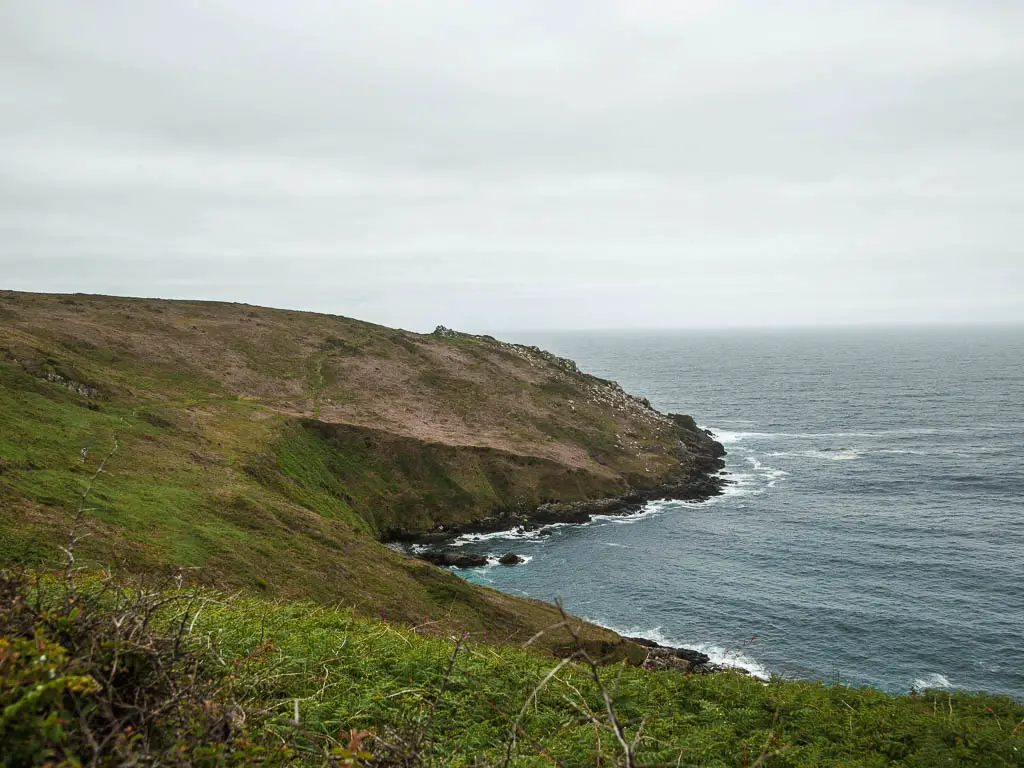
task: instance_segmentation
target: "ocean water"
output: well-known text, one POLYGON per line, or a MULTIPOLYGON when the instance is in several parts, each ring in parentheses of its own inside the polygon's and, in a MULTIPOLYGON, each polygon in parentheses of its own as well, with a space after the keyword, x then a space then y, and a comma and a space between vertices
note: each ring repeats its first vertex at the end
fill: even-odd
POLYGON ((498 555, 510 550, 531 558, 525 565, 461 571, 466 577, 508 592, 548 599, 560 596, 570 611, 623 632, 708 652, 714 659, 746 667, 758 674, 868 684, 893 691, 927 687, 982 689, 1024 698, 1024 328, 529 334, 513 340, 536 344, 578 361, 583 369, 612 379, 666 411, 690 413, 724 442, 732 485, 726 495, 705 503, 655 502, 636 518, 600 518, 585 526, 560 526, 541 536, 494 535, 460 544, 472 551, 498 555))

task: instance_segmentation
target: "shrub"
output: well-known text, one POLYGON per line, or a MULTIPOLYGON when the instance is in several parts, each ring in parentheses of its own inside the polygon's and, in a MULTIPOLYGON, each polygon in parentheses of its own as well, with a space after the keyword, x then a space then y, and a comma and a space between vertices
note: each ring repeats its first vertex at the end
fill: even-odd
POLYGON ((177 589, 115 588, 107 580, 30 582, 23 573, 0 572, 0 757, 3 766, 55 765, 141 765, 247 764, 254 761, 279 762, 290 758, 290 750, 267 750, 251 738, 251 727, 258 722, 232 694, 230 683, 186 635, 198 596, 177 589))

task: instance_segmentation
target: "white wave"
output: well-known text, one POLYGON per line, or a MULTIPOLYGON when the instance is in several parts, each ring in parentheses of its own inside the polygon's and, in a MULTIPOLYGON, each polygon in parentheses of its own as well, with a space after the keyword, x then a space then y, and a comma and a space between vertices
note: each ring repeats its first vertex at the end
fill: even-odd
MULTIPOLYGON (((456 547, 482 542, 496 540, 533 540, 542 537, 541 529, 528 530, 512 529, 511 530, 491 532, 489 533, 478 533, 464 534, 459 536, 449 543, 449 546, 456 547)), ((544 526, 547 528, 551 528, 555 526, 544 526)))
POLYGON ((646 507, 654 511, 661 511, 667 509, 673 508, 678 506, 679 502, 668 499, 661 499, 659 500, 654 500, 647 502, 646 507))
MULTIPOLYGON (((501 565, 499 561, 502 555, 487 555, 488 562, 486 566, 483 566, 484 569, 490 569, 495 567, 501 565)), ((533 560, 533 556, 529 555, 519 555, 521 561, 518 565, 525 565, 533 560)))
POLYGON ((770 488, 774 488, 782 479, 791 474, 787 471, 764 465, 758 458, 747 455, 746 460, 751 466, 752 472, 732 472, 724 475, 729 481, 720 496, 712 498, 702 503, 709 504, 718 499, 733 497, 760 495, 770 488))
MULTIPOLYGON (((751 464, 752 468, 769 479, 776 479, 790 474, 789 472, 764 465, 759 459, 753 456, 746 456, 746 461, 751 464)), ((766 454, 769 456, 782 455, 780 454, 766 454)))
POLYGON ((641 511, 625 515, 596 515, 592 516, 591 523, 600 523, 621 525, 622 524, 633 524, 656 515, 664 511, 664 507, 659 507, 653 508, 649 505, 644 507, 641 511))
MULTIPOLYGON (((487 561, 485 565, 467 567, 451 566, 445 566, 446 569, 471 580, 497 568, 513 567, 503 565, 499 562, 502 555, 489 554, 485 556, 487 561)), ((533 556, 527 555, 519 555, 523 560, 514 567, 521 567, 525 565, 533 560, 533 556)), ((488 584, 493 583, 491 579, 487 579, 488 584)))
POLYGON ((863 453, 854 449, 848 449, 835 452, 828 458, 833 461, 848 461, 860 459, 863 453))
POLYGON ((879 449, 873 453, 889 455, 934 456, 947 456, 957 458, 974 458, 980 455, 992 454, 994 449, 990 446, 985 446, 955 447, 931 447, 927 450, 911 449, 879 449))
POLYGON ((716 502, 731 498, 752 495, 757 495, 764 492, 764 487, 759 487, 757 475, 745 473, 733 473, 728 475, 729 483, 724 486, 720 495, 713 497, 702 503, 706 505, 710 505, 716 502))
POLYGON ((849 448, 833 451, 816 449, 800 451, 790 451, 772 452, 765 455, 769 457, 791 457, 810 458, 822 460, 841 461, 847 461, 856 460, 862 457, 866 452, 858 449, 849 448))
POLYGON ((919 691, 931 688, 932 689, 940 688, 949 690, 956 687, 947 677, 939 673, 927 673, 926 675, 913 681, 912 688, 919 691))
POLYGON ((432 549, 429 545, 413 543, 399 542, 391 542, 386 544, 387 547, 402 554, 416 556, 432 549))
POLYGON ((647 502, 641 510, 627 514, 593 515, 590 522, 618 524, 632 524, 672 509, 678 510, 686 502, 668 499, 660 499, 647 502))
POLYGON ((717 644, 692 644, 684 646, 708 655, 712 664, 742 669, 755 677, 762 680, 770 680, 771 672, 764 666, 741 651, 727 649, 717 644))
POLYGON ((712 430, 720 443, 725 444, 730 444, 740 442, 746 439, 753 438, 768 438, 780 436, 772 433, 752 432, 724 431, 720 431, 716 432, 712 430))
POLYGON ((724 444, 742 442, 748 440, 783 438, 782 439, 850 438, 871 438, 888 437, 900 435, 917 435, 956 434, 964 430, 948 430, 944 431, 932 428, 917 428, 855 432, 851 431, 845 432, 796 433, 782 432, 736 431, 729 430, 715 431, 712 427, 711 431, 715 434, 718 441, 724 444))

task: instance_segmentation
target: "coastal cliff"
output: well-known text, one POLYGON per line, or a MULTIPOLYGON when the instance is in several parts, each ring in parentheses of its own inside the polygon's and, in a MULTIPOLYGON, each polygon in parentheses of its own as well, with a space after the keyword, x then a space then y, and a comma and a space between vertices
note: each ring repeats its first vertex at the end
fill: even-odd
MULTIPOLYGON (((593 514, 629 513, 653 498, 702 499, 721 492, 722 447, 687 416, 661 414, 647 402, 545 350, 439 328, 433 334, 416 334, 341 317, 222 303, 0 292, 0 556, 6 562, 45 562, 58 551, 85 486, 104 457, 109 457, 83 518, 82 559, 144 572, 184 566, 195 580, 287 597, 351 604, 361 612, 413 622, 444 613, 446 625, 489 630, 499 637, 527 636, 555 616, 552 606, 483 589, 378 543, 396 538, 583 521, 593 514)), ((593 628, 593 637, 612 644, 623 642, 613 633, 593 628)))

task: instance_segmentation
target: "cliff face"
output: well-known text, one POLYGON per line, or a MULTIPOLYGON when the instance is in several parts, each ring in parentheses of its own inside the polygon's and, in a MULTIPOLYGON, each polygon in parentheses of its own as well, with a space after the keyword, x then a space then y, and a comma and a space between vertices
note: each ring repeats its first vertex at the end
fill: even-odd
POLYGON ((218 303, 0 292, 0 554, 4 561, 38 559, 54 551, 88 477, 116 439, 118 447, 88 504, 86 552, 95 559, 143 569, 186 564, 205 578, 279 593, 353 602, 367 611, 415 612, 446 601, 447 590, 408 575, 424 568, 375 543, 374 539, 470 526, 487 527, 580 516, 595 502, 634 505, 654 496, 697 498, 717 492, 721 447, 685 417, 661 415, 646 403, 542 350, 442 329, 426 336, 333 316, 218 303))

